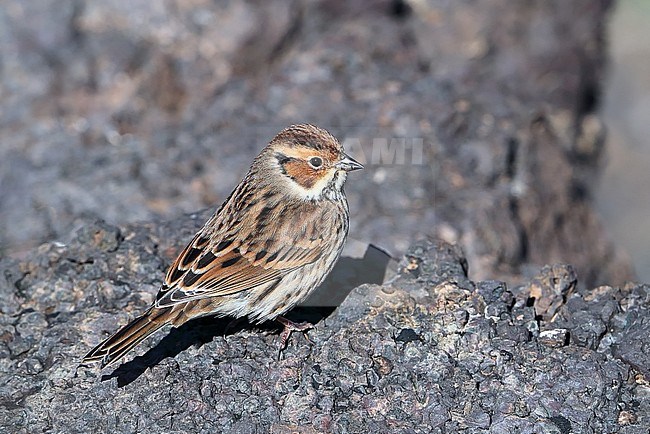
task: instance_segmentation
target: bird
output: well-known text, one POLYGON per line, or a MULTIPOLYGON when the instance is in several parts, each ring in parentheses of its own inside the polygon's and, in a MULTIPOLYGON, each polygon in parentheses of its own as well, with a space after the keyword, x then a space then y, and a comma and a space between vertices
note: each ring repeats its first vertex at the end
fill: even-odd
POLYGON ((309 296, 322 282, 338 260, 348 235, 349 225, 349 209, 344 187, 348 173, 363 168, 362 164, 346 154, 340 142, 327 130, 311 124, 290 125, 278 133, 253 161, 248 172, 223 203, 195 235, 170 266, 153 303, 145 312, 121 328, 86 354, 81 365, 100 361, 102 368, 120 359, 149 336, 167 324, 177 327, 192 319, 205 316, 244 318, 255 324, 276 320, 284 326, 280 338, 282 351, 292 331, 307 331, 313 324, 293 322, 282 316, 309 296))

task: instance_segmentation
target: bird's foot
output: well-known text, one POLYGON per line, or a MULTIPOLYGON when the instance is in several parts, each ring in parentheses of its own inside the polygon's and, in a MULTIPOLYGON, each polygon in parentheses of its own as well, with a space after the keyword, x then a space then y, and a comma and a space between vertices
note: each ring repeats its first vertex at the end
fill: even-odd
MULTIPOLYGON (((275 319, 284 326, 283 330, 280 335, 280 346, 279 351, 278 358, 280 358, 282 352, 286 347, 289 338, 292 332, 297 331, 304 332, 314 327, 314 325, 308 322, 304 322, 296 323, 282 316, 279 316, 275 319)), ((304 337, 311 343, 311 342, 305 332, 304 337)))

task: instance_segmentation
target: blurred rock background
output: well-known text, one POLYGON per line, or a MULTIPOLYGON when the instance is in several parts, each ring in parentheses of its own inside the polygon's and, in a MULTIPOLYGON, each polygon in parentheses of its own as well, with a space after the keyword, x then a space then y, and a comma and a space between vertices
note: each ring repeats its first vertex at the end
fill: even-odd
POLYGON ((609 47, 610 57, 602 110, 602 114, 608 130, 606 163, 596 196, 598 209, 602 214, 613 239, 628 252, 635 266, 637 274, 642 281, 650 281, 650 78, 650 44, 648 36, 650 25, 650 2, 643 0, 620 0, 609 23, 609 47))
POLYGON ((331 129, 369 169, 353 177, 347 188, 352 212, 351 236, 365 242, 374 242, 399 256, 415 238, 432 237, 460 243, 467 252, 473 279, 534 273, 544 263, 569 262, 575 265, 583 283, 620 283, 633 276, 628 261, 607 238, 592 207, 593 187, 602 157, 604 127, 596 117, 605 63, 605 29, 602 18, 610 7, 610 1, 537 1, 514 7, 506 0, 448 2, 383 0, 363 1, 152 1, 8 0, 0 8, 0 99, 0 243, 3 255, 19 257, 42 241, 65 238, 89 216, 100 216, 114 224, 156 219, 176 219, 198 209, 218 206, 245 172, 252 158, 277 131, 291 123, 312 122, 331 129), (390 142, 393 138, 421 139, 423 152, 416 162, 408 152, 403 162, 395 157, 371 161, 379 139, 390 142))

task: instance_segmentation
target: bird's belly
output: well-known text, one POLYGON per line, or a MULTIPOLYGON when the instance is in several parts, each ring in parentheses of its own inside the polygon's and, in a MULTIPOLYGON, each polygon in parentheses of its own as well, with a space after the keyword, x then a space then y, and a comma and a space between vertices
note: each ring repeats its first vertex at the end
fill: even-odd
POLYGON ((336 262, 342 249, 342 242, 341 246, 325 257, 313 263, 291 272, 275 284, 257 288, 247 293, 244 298, 241 313, 248 316, 252 322, 261 322, 274 319, 278 316, 288 311, 307 298, 322 282, 327 276, 336 262))

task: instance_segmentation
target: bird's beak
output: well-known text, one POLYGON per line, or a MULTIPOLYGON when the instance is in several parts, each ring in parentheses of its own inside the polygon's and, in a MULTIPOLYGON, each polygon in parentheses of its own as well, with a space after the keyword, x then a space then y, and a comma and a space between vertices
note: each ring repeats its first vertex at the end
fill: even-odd
POLYGON ((352 171, 362 169, 365 167, 364 166, 349 156, 343 153, 343 158, 337 163, 335 165, 336 168, 342 170, 347 171, 345 172, 352 171))

